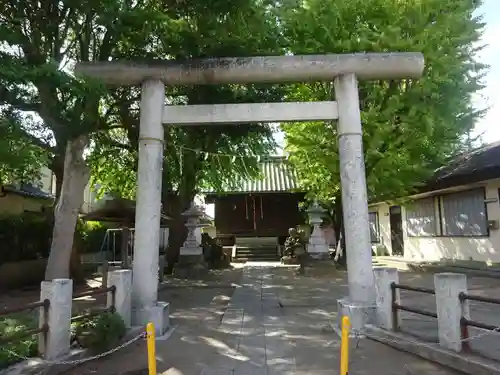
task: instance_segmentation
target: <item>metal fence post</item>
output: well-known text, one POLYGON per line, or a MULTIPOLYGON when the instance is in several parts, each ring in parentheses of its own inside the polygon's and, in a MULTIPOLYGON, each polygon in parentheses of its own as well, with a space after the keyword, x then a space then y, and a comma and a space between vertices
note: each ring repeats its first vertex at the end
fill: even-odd
POLYGON ((392 323, 392 327, 394 331, 398 331, 399 329, 398 308, 397 304, 398 302, 398 291, 396 287, 396 283, 394 282, 390 284, 391 290, 391 303, 392 323))

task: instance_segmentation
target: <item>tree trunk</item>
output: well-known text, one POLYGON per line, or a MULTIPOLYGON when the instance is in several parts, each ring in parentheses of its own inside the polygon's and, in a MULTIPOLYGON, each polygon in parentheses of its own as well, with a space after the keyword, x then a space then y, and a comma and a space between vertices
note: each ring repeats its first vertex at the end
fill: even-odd
POLYGON ((69 141, 66 148, 61 193, 56 205, 54 213, 54 224, 51 249, 47 265, 45 276, 45 280, 51 280, 57 278, 69 278, 70 274, 70 265, 73 243, 75 229, 78 216, 83 200, 83 193, 90 176, 90 172, 83 157, 83 152, 88 142, 88 138, 84 135, 72 141, 69 141))
POLYGON ((194 194, 181 198, 179 195, 171 193, 164 197, 163 206, 167 208, 166 214, 173 218, 170 223, 169 240, 166 256, 167 266, 165 270, 166 274, 172 274, 175 264, 178 260, 180 250, 187 236, 187 229, 185 226, 185 219, 181 214, 190 207, 190 205, 194 197, 194 194))
POLYGON ((81 258, 80 253, 81 255, 82 240, 81 236, 76 230, 70 258, 70 276, 73 280, 75 284, 79 284, 84 281, 85 277, 82 267, 81 258))
POLYGON ((58 155, 53 158, 53 159, 50 165, 50 168, 54 174, 55 178, 55 203, 56 205, 58 201, 61 194, 64 172, 64 160, 62 156, 63 155, 58 155))
POLYGON ((175 264, 179 258, 180 250, 187 236, 187 229, 185 226, 185 222, 184 217, 180 216, 173 219, 170 229, 169 242, 166 257, 167 265, 166 270, 166 274, 172 274, 175 264))

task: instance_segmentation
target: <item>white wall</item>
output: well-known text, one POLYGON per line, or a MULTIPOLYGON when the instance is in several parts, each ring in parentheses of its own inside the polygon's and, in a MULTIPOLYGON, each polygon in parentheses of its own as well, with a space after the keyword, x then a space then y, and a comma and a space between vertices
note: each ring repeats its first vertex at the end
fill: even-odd
MULTIPOLYGON (((420 261, 437 261, 442 259, 465 260, 470 260, 486 262, 500 262, 500 229, 490 229, 488 237, 410 237, 407 235, 406 216, 406 210, 402 206, 403 233, 404 243, 404 258, 409 260, 420 261)), ((486 195, 486 199, 496 200, 486 204, 488 220, 500 220, 500 204, 498 194, 498 190, 500 187, 500 180, 492 180, 481 184, 485 187, 486 195)), ((381 235, 381 243, 385 245, 392 255, 390 228, 389 205, 382 203, 370 207, 370 212, 378 212, 381 235)), ((478 187, 478 185, 474 185, 469 188, 478 187)))
POLYGON ((55 195, 56 186, 56 182, 55 177, 50 169, 46 167, 42 167, 41 172, 40 170, 41 178, 41 182, 40 180, 41 185, 40 187, 42 191, 55 195))
POLYGON ((380 242, 372 244, 372 246, 382 245, 386 247, 387 251, 392 255, 391 237, 390 230, 389 205, 385 204, 381 204, 374 207, 370 207, 368 212, 377 212, 378 214, 379 225, 380 237, 380 242))
MULTIPOLYGON (((56 179, 54 175, 50 169, 46 167, 42 167, 41 172, 41 189, 45 192, 55 195, 56 193, 56 179)), ((85 213, 91 211, 96 203, 96 193, 91 188, 90 181, 84 189, 84 198, 82 206, 82 212, 85 213)))
POLYGON ((83 200, 82 209, 81 208, 82 213, 87 213, 91 211, 95 206, 98 200, 97 199, 97 192, 93 190, 89 181, 84 190, 84 196, 83 200))

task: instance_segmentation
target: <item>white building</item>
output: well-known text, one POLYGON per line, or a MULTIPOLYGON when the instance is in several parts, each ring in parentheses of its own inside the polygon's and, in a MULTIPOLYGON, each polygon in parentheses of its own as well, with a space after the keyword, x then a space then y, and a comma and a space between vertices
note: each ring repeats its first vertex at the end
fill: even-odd
MULTIPOLYGON (((41 173, 41 188, 44 192, 49 193, 55 196, 56 194, 56 180, 55 176, 51 170, 47 167, 43 167, 41 173)), ((84 198, 81 211, 83 213, 88 213, 94 208, 97 201, 97 192, 92 188, 90 181, 85 188, 84 193, 84 198)))
POLYGON ((402 207, 383 202, 371 204, 369 210, 373 247, 385 247, 390 255, 398 255, 413 261, 437 261, 445 259, 462 260, 471 260, 491 263, 500 261, 500 232, 499 228, 500 214, 500 142, 484 146, 471 152, 460 155, 448 165, 438 170, 432 182, 417 194, 410 196, 411 200, 402 207))

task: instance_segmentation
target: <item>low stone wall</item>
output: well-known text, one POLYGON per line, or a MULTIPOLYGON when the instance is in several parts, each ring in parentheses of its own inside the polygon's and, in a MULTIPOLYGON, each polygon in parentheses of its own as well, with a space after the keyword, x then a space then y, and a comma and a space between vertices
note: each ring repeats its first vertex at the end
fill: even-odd
POLYGON ((17 262, 8 262, 0 265, 0 290, 4 290, 12 288, 17 288, 29 285, 38 285, 43 280, 47 262, 47 259, 38 259, 34 260, 29 260, 17 262))

